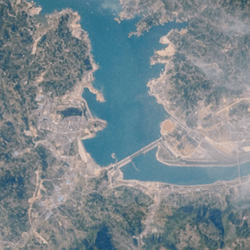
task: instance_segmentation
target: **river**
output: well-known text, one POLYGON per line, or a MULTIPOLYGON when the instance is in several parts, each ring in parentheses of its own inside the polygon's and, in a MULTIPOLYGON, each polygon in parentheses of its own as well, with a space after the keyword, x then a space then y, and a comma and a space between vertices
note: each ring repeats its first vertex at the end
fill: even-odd
MULTIPOLYGON (((85 1, 73 0, 69 1, 63 0, 38 0, 37 3, 43 7, 43 13, 50 13, 56 10, 60 11, 65 8, 71 8, 80 14, 82 28, 88 31, 93 51, 91 51, 99 68, 94 74, 95 78, 93 85, 103 93, 106 102, 102 103, 96 101, 95 96, 86 89, 82 96, 87 100, 90 109, 94 116, 106 120, 108 125, 103 131, 97 133, 96 137, 83 141, 85 148, 99 165, 106 166, 115 161, 111 156, 114 152, 117 161, 121 160, 160 137, 160 123, 168 116, 162 106, 156 103, 156 99, 148 94, 147 82, 151 79, 158 77, 164 65, 150 66, 150 57, 154 54, 154 50, 165 48, 159 41, 160 37, 167 34, 173 28, 181 29, 187 25, 173 22, 163 26, 156 26, 142 36, 128 38, 129 31, 135 30, 136 20, 124 21, 120 24, 113 20, 120 8, 115 1, 85 1)), ((167 166, 158 162, 155 157, 155 149, 147 154, 139 156, 133 160, 138 170, 131 164, 122 168, 125 179, 135 179, 145 181, 160 181, 169 183, 185 185, 196 184, 207 184, 222 180, 232 180, 238 177, 237 167, 185 167, 167 166)), ((241 171, 242 175, 248 175, 250 171, 250 164, 243 164, 241 171)))

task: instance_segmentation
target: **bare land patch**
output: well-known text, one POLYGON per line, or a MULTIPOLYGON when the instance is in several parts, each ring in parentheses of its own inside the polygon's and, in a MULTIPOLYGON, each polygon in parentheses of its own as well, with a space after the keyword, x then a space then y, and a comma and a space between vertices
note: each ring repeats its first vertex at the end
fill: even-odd
POLYGON ((175 125, 171 120, 167 119, 168 120, 163 121, 161 125, 161 134, 164 135, 169 133, 173 131, 175 127, 175 125))

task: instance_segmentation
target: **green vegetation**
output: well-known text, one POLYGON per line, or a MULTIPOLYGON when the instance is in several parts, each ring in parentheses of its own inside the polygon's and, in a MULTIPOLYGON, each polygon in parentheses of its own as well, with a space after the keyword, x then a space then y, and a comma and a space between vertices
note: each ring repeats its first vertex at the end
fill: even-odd
MULTIPOLYGON (((40 249, 71 250, 84 249, 88 250, 141 249, 179 249, 186 250, 199 249, 250 249, 249 182, 244 182, 240 185, 215 184, 209 187, 178 189, 165 184, 152 183, 148 185, 136 182, 126 182, 119 179, 112 181, 112 169, 100 169, 90 160, 86 162, 82 160, 78 152, 78 139, 86 135, 85 130, 95 131, 102 128, 103 122, 97 119, 88 119, 84 103, 71 91, 80 86, 84 74, 91 74, 93 69, 93 60, 90 52, 91 48, 85 32, 79 30, 75 36, 70 24, 79 16, 68 9, 45 17, 34 15, 34 5, 23 1, 0 0, 0 234, 0 249, 36 250, 40 249)), ((215 110, 220 103, 222 95, 239 96, 244 89, 232 89, 215 86, 215 79, 209 79, 210 74, 201 69, 185 52, 201 58, 205 56, 210 60, 218 51, 220 46, 215 43, 231 40, 215 27, 211 30, 204 20, 198 17, 190 21, 190 31, 181 44, 179 35, 170 36, 171 41, 180 49, 173 59, 174 66, 169 72, 171 89, 164 89, 170 100, 177 101, 177 106, 172 109, 182 111, 184 116, 191 117, 188 123, 189 128, 197 126, 194 112, 202 99, 207 105, 212 104, 215 110), (206 49, 198 43, 197 38, 207 45, 215 46, 217 50, 206 49), (206 34, 214 34, 214 40, 209 39, 206 34), (191 54, 195 49, 197 54, 191 54)), ((228 58, 234 58, 235 70, 247 70, 239 54, 247 58, 246 49, 249 44, 247 34, 242 41, 236 41, 242 52, 228 52, 228 58)), ((232 119, 243 119, 248 113, 248 102, 242 102, 231 108, 229 115, 232 119)), ((186 15, 191 15, 194 4, 200 11, 200 5, 194 1, 179 1, 186 15)), ((179 11, 180 6, 175 2, 164 1, 163 6, 170 11, 179 11)), ((184 133, 181 135, 174 131, 173 136, 187 141, 195 147, 197 142, 184 133)), ((148 26, 155 25, 160 15, 146 17, 148 26)), ((146 12, 152 2, 141 1, 138 6, 146 12)), ((244 11, 248 3, 235 1, 236 5, 244 11)), ((233 7, 224 2, 226 11, 233 7)), ((203 17, 208 18, 209 12, 204 10, 203 17)), ((227 61, 222 55, 220 66, 227 61)), ((204 124, 211 118, 207 114, 204 124)))

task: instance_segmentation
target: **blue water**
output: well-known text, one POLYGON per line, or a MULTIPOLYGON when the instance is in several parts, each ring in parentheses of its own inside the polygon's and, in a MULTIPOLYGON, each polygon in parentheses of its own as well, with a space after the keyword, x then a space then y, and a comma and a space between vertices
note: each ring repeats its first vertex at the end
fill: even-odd
POLYGON ((97 10, 97 15, 93 14, 89 19, 91 26, 88 30, 93 48, 93 53, 100 68, 95 74, 95 79, 94 86, 101 90, 106 100, 106 103, 99 103, 95 101, 95 97, 87 90, 83 95, 89 105, 90 110, 98 117, 107 121, 107 128, 97 134, 95 138, 84 141, 85 148, 92 156, 96 162, 102 166, 106 166, 112 162, 111 154, 115 153, 117 159, 120 160, 136 151, 160 137, 159 128, 160 122, 164 120, 167 115, 162 106, 157 104, 155 98, 148 95, 147 82, 154 77, 159 76, 161 69, 164 65, 159 65, 150 67, 150 58, 153 54, 155 49, 163 48, 163 45, 159 44, 160 37, 167 34, 172 28, 177 28, 185 27, 185 24, 170 23, 169 25, 156 27, 150 32, 139 38, 135 37, 128 38, 128 34, 135 27, 135 21, 129 21, 119 24, 115 21, 113 15, 108 11, 103 11, 101 15, 97 10))
MULTIPOLYGON (((171 29, 184 27, 188 24, 173 23, 152 28, 149 32, 140 37, 134 37, 128 38, 128 33, 135 28, 136 20, 128 21, 118 24, 114 19, 114 15, 119 7, 114 1, 100 1, 94 0, 90 1, 76 0, 37 0, 36 2, 43 7, 43 13, 49 13, 69 7, 81 14, 81 26, 88 31, 93 51, 94 59, 100 67, 95 73, 94 86, 101 91, 106 99, 106 103, 100 103, 95 100, 95 96, 87 90, 82 95, 87 101, 91 111, 96 117, 106 120, 108 124, 104 130, 97 133, 95 138, 83 141, 85 148, 99 165, 106 166, 112 162, 111 154, 115 153, 118 160, 122 159, 160 137, 160 122, 164 120, 167 115, 162 106, 157 104, 155 98, 148 95, 147 81, 158 76, 163 67, 162 65, 150 66, 149 61, 155 50, 163 48, 159 41, 160 37, 167 34, 171 29), (111 2, 112 9, 103 9, 101 4, 111 2)), ((219 180, 231 180, 238 177, 237 167, 206 167, 173 167, 164 165, 158 162, 155 157, 155 149, 146 155, 142 155, 134 159, 138 172, 131 164, 122 168, 125 179, 135 179, 145 181, 159 181, 183 185, 196 184, 206 184, 215 182, 219 180)), ((250 174, 250 164, 244 164, 241 169, 242 176, 250 174)))
POLYGON ((108 125, 105 130, 98 132, 95 138, 83 142, 86 149, 100 166, 106 166, 112 162, 111 154, 115 153, 118 160, 120 160, 136 151, 160 137, 160 122, 164 120, 167 116, 164 108, 156 103, 156 99, 148 94, 148 89, 146 86, 149 80, 159 75, 163 65, 150 66, 150 58, 154 53, 154 51, 165 47, 158 42, 161 36, 165 35, 173 28, 181 28, 186 26, 186 24, 171 23, 167 25, 155 27, 150 32, 140 37, 134 37, 128 38, 129 31, 135 30, 136 20, 129 21, 125 21, 119 24, 114 20, 113 10, 107 9, 103 9, 100 5, 100 1, 84 1, 74 0, 68 1, 44 0, 39 0, 38 3, 42 5, 44 13, 51 12, 55 9, 60 9, 68 7, 78 11, 81 16, 81 24, 84 29, 88 31, 93 51, 94 59, 100 67, 94 74, 95 78, 93 85, 102 92, 106 101, 105 103, 98 103, 93 95, 88 91, 84 91, 83 96, 87 101, 91 111, 96 117, 106 120, 108 125))
POLYGON ((62 196, 58 198, 57 201, 60 202, 64 199, 64 196, 62 196))
MULTIPOLYGON (((163 182, 182 185, 189 185, 210 184, 220 180, 232 180, 238 177, 238 166, 228 167, 185 167, 167 166, 157 161, 155 157, 156 152, 156 148, 145 155, 141 155, 133 159, 133 163, 136 165, 136 170, 131 163, 125 166, 121 169, 124 175, 124 179, 134 179, 144 181, 152 181, 163 182)), ((244 176, 249 175, 250 171, 250 163, 246 163, 241 165, 241 177, 244 176)))

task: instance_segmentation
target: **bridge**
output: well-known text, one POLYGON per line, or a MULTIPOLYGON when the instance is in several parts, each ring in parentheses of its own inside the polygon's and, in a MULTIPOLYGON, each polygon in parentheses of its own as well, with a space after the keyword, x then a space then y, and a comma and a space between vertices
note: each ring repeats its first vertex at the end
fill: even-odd
POLYGON ((160 137, 160 138, 155 141, 154 141, 141 149, 136 152, 125 158, 120 161, 113 164, 111 164, 117 168, 120 168, 126 165, 131 162, 132 162, 133 158, 137 157, 138 156, 143 153, 144 154, 145 154, 158 146, 158 143, 162 141, 163 139, 163 137, 160 137))

